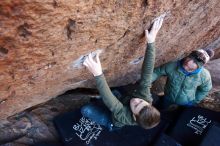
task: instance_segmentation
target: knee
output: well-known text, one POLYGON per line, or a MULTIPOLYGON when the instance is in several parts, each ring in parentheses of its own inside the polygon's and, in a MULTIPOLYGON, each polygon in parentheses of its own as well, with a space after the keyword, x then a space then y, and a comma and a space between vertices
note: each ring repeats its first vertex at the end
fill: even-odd
POLYGON ((100 119, 100 123, 104 124, 108 122, 107 121, 105 117, 101 117, 100 119))
POLYGON ((90 105, 86 105, 82 107, 81 110, 81 114, 86 117, 88 117, 88 116, 91 112, 92 111, 92 107, 90 105))

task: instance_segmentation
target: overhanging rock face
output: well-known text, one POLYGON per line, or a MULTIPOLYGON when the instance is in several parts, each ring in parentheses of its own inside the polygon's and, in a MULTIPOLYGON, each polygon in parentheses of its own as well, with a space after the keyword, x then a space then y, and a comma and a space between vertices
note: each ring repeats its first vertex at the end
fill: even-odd
POLYGON ((84 55, 90 52, 98 50, 102 51, 101 60, 107 80, 109 81, 110 86, 115 86, 122 85, 136 81, 138 78, 145 48, 144 33, 144 29, 149 27, 152 20, 162 14, 167 13, 164 24, 157 38, 157 54, 156 65, 159 65, 188 53, 192 50, 209 46, 214 48, 219 47, 220 25, 220 0, 181 0, 177 1, 171 0, 162 1, 156 0, 123 0, 119 1, 115 0, 110 1, 102 0, 85 0, 87 1, 76 0, 1 0, 0 5, 0 119, 4 119, 9 116, 35 105, 46 101, 70 89, 81 87, 94 87, 94 81, 91 75, 81 64, 84 55))

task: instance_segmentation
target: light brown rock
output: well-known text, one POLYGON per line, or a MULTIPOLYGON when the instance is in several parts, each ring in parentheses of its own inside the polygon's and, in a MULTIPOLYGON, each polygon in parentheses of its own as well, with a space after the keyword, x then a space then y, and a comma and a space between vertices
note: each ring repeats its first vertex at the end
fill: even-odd
POLYGON ((206 67, 210 72, 212 79, 213 87, 215 88, 212 90, 219 91, 220 91, 220 58, 215 60, 214 60, 207 63, 206 67))

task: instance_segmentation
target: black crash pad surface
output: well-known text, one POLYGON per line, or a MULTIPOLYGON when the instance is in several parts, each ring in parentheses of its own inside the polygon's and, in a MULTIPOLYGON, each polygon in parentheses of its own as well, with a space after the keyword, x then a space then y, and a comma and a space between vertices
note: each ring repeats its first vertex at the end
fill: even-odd
POLYGON ((207 133, 203 139, 202 144, 201 142, 200 146, 219 146, 220 144, 220 124, 218 123, 214 123, 209 129, 207 133))
MULTIPOLYGON (((174 145, 179 146, 199 146, 202 142, 204 143, 211 138, 208 134, 210 133, 213 135, 217 136, 219 127, 213 126, 213 122, 214 123, 220 124, 220 113, 197 107, 193 107, 189 108, 183 108, 174 112, 169 112, 161 113, 161 120, 160 124, 156 127, 152 129, 146 130, 138 126, 126 126, 117 131, 109 132, 105 127, 98 125, 89 119, 82 117, 79 109, 75 111, 66 113, 55 118, 54 121, 56 127, 60 135, 62 143, 66 146, 87 146, 85 145, 94 146, 155 146, 166 145, 166 144, 170 146, 174 145), (205 136, 207 140, 205 142, 205 136)), ((219 138, 215 138, 216 143, 214 141, 213 146, 217 143, 219 138)))
POLYGON ((163 133, 162 133, 158 139, 157 140, 155 144, 153 145, 156 146, 183 146, 180 144, 171 137, 163 133))
POLYGON ((62 144, 51 142, 42 142, 34 144, 34 146, 64 146, 62 144))
POLYGON ((184 146, 198 146, 201 142, 205 136, 209 128, 216 122, 220 123, 220 113, 205 109, 197 107, 192 107, 190 108, 186 108, 177 119, 176 123, 171 126, 170 129, 167 133, 169 136, 173 138, 184 146))
POLYGON ((88 145, 93 146, 144 146, 151 145, 150 143, 161 133, 168 124, 167 122, 163 121, 156 127, 152 129, 148 130, 146 130, 138 126, 125 126, 119 130, 113 131, 114 132, 109 132, 106 128, 95 123, 89 119, 82 116, 80 112, 80 110, 77 110, 72 112, 66 113, 55 118, 54 122, 57 129, 65 146, 84 146, 88 145))

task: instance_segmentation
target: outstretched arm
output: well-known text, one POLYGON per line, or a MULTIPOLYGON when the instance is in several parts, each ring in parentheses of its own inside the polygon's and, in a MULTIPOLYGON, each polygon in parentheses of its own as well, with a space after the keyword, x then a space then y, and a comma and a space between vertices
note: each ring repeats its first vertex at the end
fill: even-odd
POLYGON ((91 52, 86 58, 83 64, 84 65, 89 69, 89 70, 95 77, 98 90, 101 96, 103 101, 107 107, 108 107, 111 112, 116 113, 121 111, 123 107, 122 103, 113 95, 109 87, 103 74, 101 64, 99 58, 99 54, 101 53, 96 54, 96 62, 93 58, 91 52))
POLYGON ((145 54, 144 61, 142 66, 141 79, 137 89, 134 93, 133 95, 136 97, 141 98, 151 103, 152 103, 152 99, 150 91, 151 85, 151 81, 154 67, 155 59, 155 42, 156 36, 158 32, 162 25, 163 19, 164 18, 158 18, 154 23, 152 28, 149 33, 148 30, 145 30, 145 32, 146 38, 148 42, 147 44, 147 48, 145 54))

